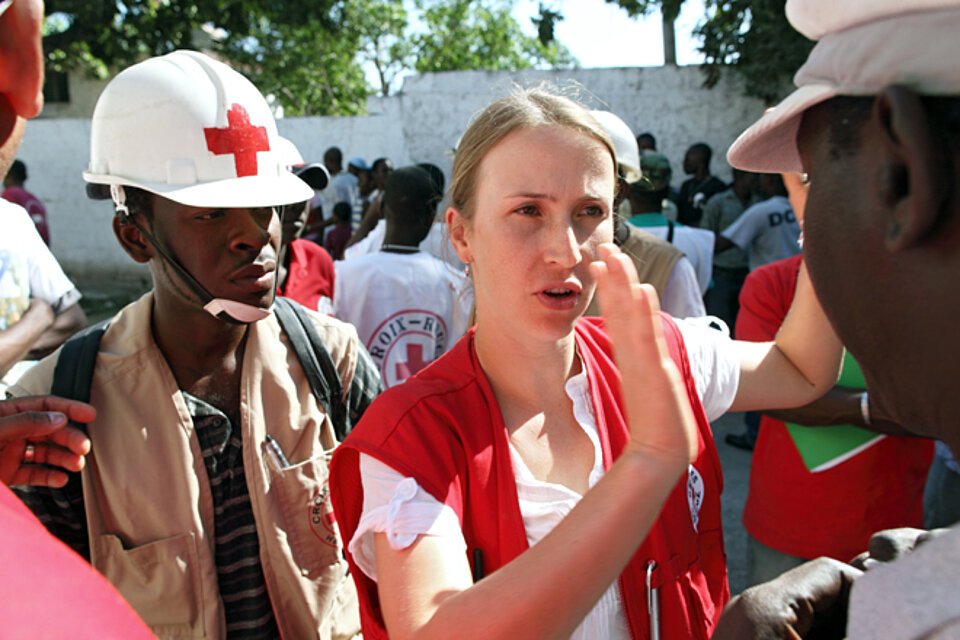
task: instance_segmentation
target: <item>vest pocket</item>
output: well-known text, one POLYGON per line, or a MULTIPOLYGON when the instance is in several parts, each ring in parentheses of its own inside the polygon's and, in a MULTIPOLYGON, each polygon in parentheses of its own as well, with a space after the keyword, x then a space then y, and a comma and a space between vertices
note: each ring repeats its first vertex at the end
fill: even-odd
POLYGON ((335 591, 346 577, 347 566, 343 556, 343 546, 333 513, 328 482, 330 454, 322 454, 313 458, 281 470, 271 469, 271 483, 270 494, 274 495, 283 521, 281 528, 285 533, 293 562, 303 577, 317 584, 321 612, 325 613, 332 603, 335 591))
POLYGON ((100 535, 93 540, 92 557, 94 566, 112 583, 152 630, 161 638, 204 638, 201 612, 203 607, 200 585, 198 554, 194 534, 191 532, 126 549, 118 536, 108 534, 100 535))
MULTIPOLYGON (((710 637, 722 611, 730 597, 726 574, 726 558, 723 548, 721 530, 702 531, 699 537, 699 556, 685 566, 683 557, 675 555, 667 565, 672 569, 665 575, 660 594, 661 620, 686 620, 690 638, 706 639, 710 637)), ((668 632, 663 637, 675 637, 668 632)))

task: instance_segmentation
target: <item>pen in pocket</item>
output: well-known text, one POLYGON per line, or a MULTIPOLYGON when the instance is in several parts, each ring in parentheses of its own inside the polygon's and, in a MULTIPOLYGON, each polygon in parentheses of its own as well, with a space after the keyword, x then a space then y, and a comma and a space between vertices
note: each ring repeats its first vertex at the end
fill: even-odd
POLYGON ((473 557, 473 568, 472 572, 474 583, 479 582, 484 576, 484 571, 482 550, 479 548, 474 548, 472 553, 473 557))
POLYGON ((265 438, 267 453, 268 451, 268 457, 272 458, 280 471, 291 466, 282 449, 279 444, 271 435, 267 434, 265 438))

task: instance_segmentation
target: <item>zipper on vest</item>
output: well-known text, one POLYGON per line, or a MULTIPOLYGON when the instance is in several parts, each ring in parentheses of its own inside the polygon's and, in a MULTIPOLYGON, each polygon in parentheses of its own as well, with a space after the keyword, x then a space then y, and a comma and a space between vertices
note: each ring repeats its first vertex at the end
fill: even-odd
POLYGON ((652 559, 647 563, 645 584, 647 595, 647 604, 650 632, 649 636, 650 640, 660 640, 659 600, 659 588, 652 588, 652 575, 658 564, 652 559))

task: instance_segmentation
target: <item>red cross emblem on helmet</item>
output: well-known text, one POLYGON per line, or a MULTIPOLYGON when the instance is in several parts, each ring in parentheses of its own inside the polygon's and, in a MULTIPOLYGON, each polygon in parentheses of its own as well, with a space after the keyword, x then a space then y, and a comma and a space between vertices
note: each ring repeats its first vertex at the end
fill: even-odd
POLYGON ((250 121, 248 112, 241 104, 233 103, 227 113, 228 127, 224 128, 209 127, 204 129, 208 149, 216 155, 233 154, 237 177, 258 175, 257 152, 270 150, 269 141, 266 127, 253 125, 250 121))

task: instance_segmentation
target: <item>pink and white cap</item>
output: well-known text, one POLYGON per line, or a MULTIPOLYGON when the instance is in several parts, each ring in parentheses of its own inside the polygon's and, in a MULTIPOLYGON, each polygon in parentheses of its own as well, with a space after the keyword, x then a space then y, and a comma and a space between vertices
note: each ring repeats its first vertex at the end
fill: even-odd
POLYGON ((896 84, 926 95, 960 95, 960 47, 956 41, 960 32, 960 0, 787 0, 786 13, 791 24, 805 36, 818 41, 808 59, 793 78, 798 89, 739 136, 727 153, 730 165, 746 170, 765 172, 802 172, 802 167, 795 139, 805 110, 835 96, 873 96, 887 86, 896 84))

